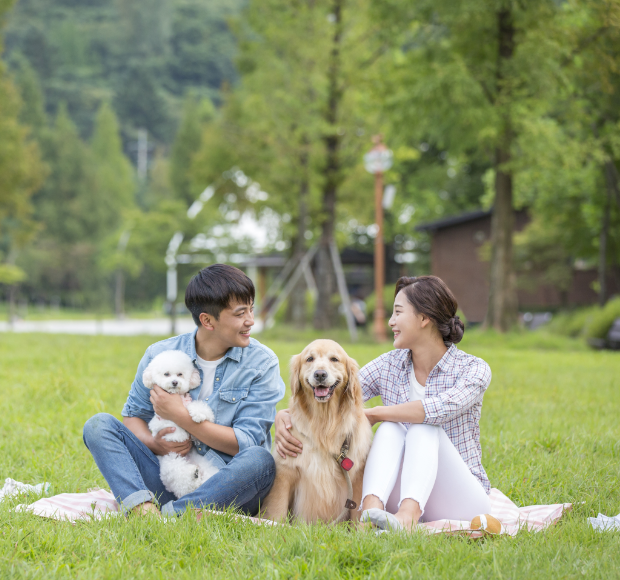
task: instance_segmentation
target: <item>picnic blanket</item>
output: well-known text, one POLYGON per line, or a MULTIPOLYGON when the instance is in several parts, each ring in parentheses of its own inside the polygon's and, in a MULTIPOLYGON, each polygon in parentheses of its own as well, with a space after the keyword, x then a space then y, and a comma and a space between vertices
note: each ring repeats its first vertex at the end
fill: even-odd
MULTIPOLYGON (((15 511, 28 511, 36 515, 53 519, 70 521, 100 519, 120 514, 119 507, 111 492, 100 489, 82 493, 67 493, 41 499, 29 505, 18 505, 15 511)), ((491 506, 491 515, 495 516, 502 524, 502 534, 514 536, 522 529, 538 532, 557 522, 565 512, 573 508, 571 503, 544 505, 536 505, 519 508, 513 502, 497 489, 493 488, 490 495, 491 506)), ((484 536, 484 531, 470 529, 470 522, 454 520, 441 520, 420 524, 419 529, 432 533, 465 534, 473 538, 484 536)), ((269 520, 243 516, 236 517, 261 525, 275 525, 269 520)), ((217 514, 224 512, 211 512, 217 514)))
MULTIPOLYGON (((46 498, 42 498, 31 504, 19 504, 14 511, 23 512, 27 511, 39 516, 59 520, 69 521, 73 523, 80 520, 99 520, 109 517, 115 517, 121 515, 120 507, 111 492, 103 489, 93 489, 85 493, 66 493, 46 498)), ((275 522, 258 518, 235 514, 234 518, 251 521, 258 524, 275 525, 275 522)), ((213 510, 205 510, 211 513, 221 515, 225 513, 213 510)))

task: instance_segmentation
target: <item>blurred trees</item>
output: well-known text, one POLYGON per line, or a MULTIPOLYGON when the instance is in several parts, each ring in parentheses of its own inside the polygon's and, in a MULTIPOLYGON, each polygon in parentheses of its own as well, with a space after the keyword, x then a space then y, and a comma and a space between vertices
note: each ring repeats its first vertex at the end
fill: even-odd
MULTIPOLYGON (((187 249, 219 258, 252 247, 228 234, 250 215, 269 224, 269 246, 299 259, 314 242, 320 244, 316 271, 319 293, 314 320, 316 328, 328 328, 335 318, 331 299, 336 287, 327 248, 332 241, 370 251, 373 234, 372 178, 363 170, 362 155, 370 148, 372 134, 383 133, 395 162, 385 181, 398 185, 394 207, 386 213, 386 241, 419 273, 427 268, 428 242, 414 224, 482 206, 494 209, 488 324, 504 331, 516 319, 516 283, 531 287, 543 280, 566 293, 575 267, 598 266, 600 302, 609 296, 609 271, 620 262, 619 114, 620 0, 517 1, 509 0, 422 0, 412 3, 395 0, 275 0, 255 1, 145 0, 20 0, 7 19, 5 59, 13 81, 3 71, 0 80, 0 161, 8 186, 0 191, 1 261, 6 280, 27 276, 22 288, 33 298, 56 296, 67 305, 111 303, 113 294, 120 315, 123 293, 134 303, 148 303, 164 294, 165 250, 174 231, 184 230, 187 249), (135 161, 138 130, 148 129, 150 162, 147 180, 137 184, 130 159, 135 161), (207 185, 218 184, 207 211, 190 220, 186 211, 207 185), (513 210, 527 207, 533 221, 525 231, 512 237, 513 210)), ((290 299, 290 318, 300 325, 305 318, 305 284, 302 280, 290 299)))
POLYGON ((135 139, 134 130, 145 127, 157 140, 169 144, 174 137, 180 103, 190 89, 203 96, 217 100, 221 83, 234 81, 236 75, 233 63, 235 43, 226 20, 240 11, 242 0, 212 0, 205 2, 198 0, 91 0, 84 2, 69 0, 19 0, 9 15, 5 30, 7 60, 12 63, 24 56, 36 72, 42 86, 48 113, 55 114, 60 103, 65 103, 83 138, 90 136, 101 99, 106 99, 113 103, 120 120, 125 141, 135 139))
MULTIPOLYGON (((221 83, 235 79, 233 62, 235 43, 225 19, 239 11, 240 2, 181 0, 175 2, 94 0, 88 2, 20 0, 5 20, 6 58, 23 101, 19 117, 31 157, 40 149, 49 173, 42 184, 42 172, 29 167, 29 195, 33 192, 29 242, 17 260, 26 272, 22 290, 31 299, 76 306, 108 304, 114 287, 116 296, 125 277, 143 276, 148 289, 126 289, 134 301, 149 302, 161 292, 163 253, 179 216, 179 201, 183 215, 192 194, 187 185, 188 145, 198 147, 198 142, 188 143, 188 131, 201 132, 201 124, 187 117, 173 156, 174 188, 169 187, 168 156, 178 120, 180 105, 188 92, 200 97, 202 115, 219 93, 221 83), (136 159, 137 130, 144 128, 149 131, 151 178, 147 185, 137 188, 128 155, 136 159), (168 228, 156 230, 156 235, 169 238, 153 244, 153 234, 145 235, 147 228, 168 223, 168 228), (143 211, 135 206, 139 199, 143 211)), ((16 118, 19 99, 15 91, 0 100, 0 111, 16 118)), ((28 166, 29 157, 17 149, 11 167, 15 175, 28 166)), ((29 207, 25 181, 19 198, 22 218, 29 207)))
POLYGON ((33 197, 34 218, 40 225, 37 236, 21 256, 20 263, 28 275, 28 287, 48 300, 51 294, 74 306, 93 305, 106 298, 105 272, 99 266, 99 255, 106 238, 120 227, 124 216, 132 207, 135 187, 131 165, 123 153, 116 117, 107 103, 103 103, 98 113, 93 137, 90 146, 82 140, 65 107, 61 105, 53 125, 43 130, 39 141, 43 156, 49 168, 49 174, 43 185, 33 197))
POLYGON ((505 331, 516 319, 517 306, 512 250, 515 198, 515 179, 520 167, 520 139, 533 123, 547 113, 562 85, 561 61, 565 40, 558 25, 563 8, 551 1, 521 2, 486 0, 472 0, 455 4, 451 1, 403 3, 397 1, 377 3, 376 14, 387 24, 384 31, 395 51, 381 93, 390 108, 390 118, 399 123, 407 123, 417 137, 445 151, 454 161, 454 166, 460 163, 486 165, 491 204, 493 208, 489 307, 486 324, 505 331))
MULTIPOLYGON (((44 179, 45 167, 41 162, 38 148, 27 127, 22 122, 22 104, 18 92, 8 76, 4 63, 0 62, 0 248, 0 284, 8 287, 9 318, 13 316, 16 285, 25 278, 25 273, 16 263, 19 253, 37 229, 32 219, 32 209, 30 197, 44 179)), ((4 17, 4 13, 12 3, 4 0, 0 4, 0 23, 4 17)))
MULTIPOLYGON (((219 173, 234 163, 258 180, 269 193, 269 207, 286 216, 281 230, 292 256, 299 261, 315 236, 320 238, 317 258, 318 296, 314 322, 315 328, 329 328, 334 320, 331 298, 336 289, 335 277, 328 246, 335 240, 338 220, 347 220, 347 215, 368 215, 368 207, 359 208, 358 181, 371 183, 371 179, 359 171, 363 153, 370 145, 370 130, 377 115, 368 105, 368 75, 373 65, 376 33, 366 18, 368 6, 364 0, 336 0, 287 2, 280 0, 251 5, 234 27, 240 42, 239 69, 242 76, 239 87, 228 95, 216 128, 195 159, 195 178, 207 182, 206 175, 219 173), (228 156, 212 152, 228 150, 228 156)), ((305 285, 302 280, 291 298, 293 320, 300 325, 304 318, 305 285)))
POLYGON ((192 179, 190 170, 193 162, 194 156, 201 147, 203 130, 206 123, 213 119, 215 112, 212 102, 208 99, 199 99, 190 94, 185 99, 182 118, 171 150, 169 172, 171 185, 178 199, 182 200, 189 206, 201 192, 204 187, 195 188, 192 179))

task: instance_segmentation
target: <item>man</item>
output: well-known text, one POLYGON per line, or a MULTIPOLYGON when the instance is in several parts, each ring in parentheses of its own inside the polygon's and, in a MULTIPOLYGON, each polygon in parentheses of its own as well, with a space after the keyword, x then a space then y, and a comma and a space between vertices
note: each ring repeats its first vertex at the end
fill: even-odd
POLYGON ((254 323, 253 308, 255 290, 252 282, 243 272, 231 266, 216 264, 202 270, 189 282, 184 300, 198 328, 194 332, 167 339, 149 347, 140 363, 126 403, 122 411, 122 423, 109 414, 101 413, 88 420, 84 428, 84 442, 125 513, 133 510, 140 513, 160 512, 167 517, 181 514, 189 507, 212 506, 219 509, 234 506, 251 515, 257 513, 260 501, 267 495, 275 476, 275 466, 271 453, 270 429, 274 421, 276 404, 284 397, 285 387, 280 375, 278 359, 272 351, 249 336, 254 323), (178 499, 164 488, 159 476, 159 456, 172 452, 184 455, 190 451, 193 442, 171 443, 162 438, 174 428, 161 430, 154 438, 146 426, 155 413, 189 432, 197 441, 196 448, 219 466, 220 470, 195 491, 178 499), (156 385, 151 392, 143 385, 142 376, 145 368, 155 356, 165 350, 181 350, 189 355, 201 374, 202 384, 190 392, 192 398, 206 400, 214 412, 216 422, 194 423, 179 394, 170 394, 156 385))

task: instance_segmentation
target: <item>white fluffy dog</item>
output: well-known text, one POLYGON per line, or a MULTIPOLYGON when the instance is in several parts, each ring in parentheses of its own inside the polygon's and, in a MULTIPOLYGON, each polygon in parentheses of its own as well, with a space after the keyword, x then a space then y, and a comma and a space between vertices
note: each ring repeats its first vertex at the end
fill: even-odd
MULTIPOLYGON (((205 401, 193 401, 188 391, 200 385, 200 375, 187 354, 178 350, 167 350, 155 356, 143 373, 143 383, 150 390, 156 385, 170 393, 183 395, 183 402, 193 420, 198 423, 205 421, 214 422, 214 413, 205 401)), ((220 470, 194 448, 184 457, 174 452, 160 458, 160 478, 166 489, 179 498, 195 490, 220 470)), ((163 439, 173 442, 183 442, 191 437, 189 433, 172 422, 156 415, 147 425, 154 436, 161 430, 170 427, 176 427, 174 432, 164 435, 163 439)))

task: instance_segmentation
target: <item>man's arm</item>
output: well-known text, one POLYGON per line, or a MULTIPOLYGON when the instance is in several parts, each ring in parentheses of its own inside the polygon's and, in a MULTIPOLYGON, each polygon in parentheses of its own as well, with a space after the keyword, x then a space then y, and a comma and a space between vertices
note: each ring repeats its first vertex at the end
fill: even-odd
POLYGON ((205 421, 201 423, 194 422, 184 404, 180 395, 168 393, 156 385, 151 392, 150 400, 153 406, 155 413, 164 419, 172 421, 202 442, 217 450, 235 456, 239 451, 239 445, 233 428, 205 421))
POLYGON ((232 456, 236 455, 239 451, 239 444, 233 428, 206 421, 199 423, 194 422, 187 412, 185 415, 178 418, 175 423, 190 433, 198 440, 209 445, 213 449, 220 451, 232 456))
POLYGON ((252 383, 247 396, 238 405, 231 427, 216 424, 209 422, 196 423, 192 420, 179 395, 171 394, 156 386, 151 392, 150 400, 156 413, 162 418, 173 421, 202 442, 219 451, 233 456, 246 447, 263 445, 275 418, 275 406, 285 395, 285 386, 280 376, 277 358, 274 358, 271 365, 262 371, 252 383))
POLYGON ((123 424, 145 445, 156 455, 165 455, 172 452, 177 453, 184 457, 191 449, 192 443, 191 438, 184 442, 170 442, 164 439, 163 436, 174 431, 174 427, 162 429, 154 437, 151 433, 146 422, 140 418, 134 417, 123 417, 123 424))
POLYGON ((240 451, 252 446, 262 446, 268 438, 270 431, 275 419, 277 403, 285 396, 286 388, 280 375, 279 362, 276 356, 272 354, 258 374, 252 381, 247 397, 241 400, 235 414, 232 424, 239 446, 240 451))

